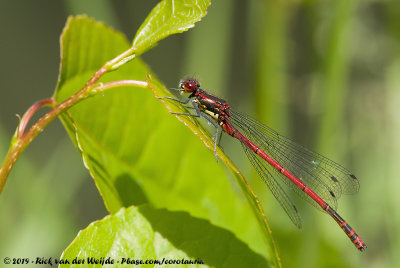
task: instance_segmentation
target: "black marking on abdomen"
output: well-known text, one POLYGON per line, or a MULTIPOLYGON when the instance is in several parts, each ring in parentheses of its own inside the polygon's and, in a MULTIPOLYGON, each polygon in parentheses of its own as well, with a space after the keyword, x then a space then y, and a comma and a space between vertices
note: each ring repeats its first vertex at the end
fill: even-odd
POLYGON ((234 137, 234 135, 239 131, 236 129, 232 132, 231 136, 234 137))

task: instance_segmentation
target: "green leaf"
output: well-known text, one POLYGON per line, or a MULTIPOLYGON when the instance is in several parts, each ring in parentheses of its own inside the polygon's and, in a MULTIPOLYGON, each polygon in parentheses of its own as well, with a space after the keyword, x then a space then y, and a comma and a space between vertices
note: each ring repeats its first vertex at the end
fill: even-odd
MULTIPOLYGON (((273 242, 269 236, 270 231, 257 201, 246 185, 244 179, 232 164, 228 164, 240 186, 245 191, 245 196, 230 179, 223 165, 216 162, 213 152, 205 147, 201 140, 210 147, 213 143, 211 138, 198 121, 181 115, 180 120, 199 136, 194 135, 170 113, 166 110, 183 110, 182 106, 172 102, 162 102, 153 96, 171 96, 169 92, 156 78, 142 61, 137 58, 115 71, 105 75, 100 81, 105 82, 125 79, 148 80, 153 91, 141 88, 123 87, 104 92, 77 104, 61 116, 61 120, 82 156, 85 165, 94 179, 107 208, 111 213, 115 213, 122 207, 149 203, 158 208, 167 208, 171 210, 184 210, 196 217, 208 219, 215 225, 231 231, 241 240, 247 243, 251 249, 277 261, 276 252, 269 252, 263 239, 266 239, 270 251, 274 250, 273 242), (257 211, 256 215, 252 213, 252 209, 257 211), (251 207, 246 199, 250 199, 251 207)), ((83 17, 70 18, 62 36, 81 36, 72 42, 70 38, 62 39, 62 62, 60 79, 55 96, 58 101, 66 99, 82 87, 93 73, 105 62, 130 47, 129 42, 118 33, 102 24, 83 17), (88 57, 87 51, 102 51, 111 57, 98 62, 95 55, 88 57), (108 36, 101 42, 96 42, 100 35, 108 36), (84 62, 76 54, 85 58, 84 62), (81 28, 82 24, 85 30, 83 34, 81 28)), ((230 161, 218 148, 218 153, 226 164, 230 161)))
POLYGON ((152 10, 137 32, 133 42, 133 46, 137 55, 141 54, 145 51, 156 45, 157 42, 166 37, 172 34, 178 33, 186 31, 190 28, 194 27, 194 23, 199 21, 207 14, 206 10, 211 3, 211 0, 163 0, 152 10))
MULTIPOLYGON (((114 215, 108 216, 101 220, 90 224, 86 229, 82 230, 60 258, 72 262, 75 258, 86 261, 81 267, 94 267, 87 264, 87 258, 111 260, 115 261, 113 267, 122 267, 122 259, 133 261, 157 260, 161 262, 175 260, 196 261, 202 261, 205 265, 188 265, 176 264, 167 267, 265 267, 269 265, 262 256, 254 252, 244 243, 236 238, 234 234, 212 224, 208 221, 190 216, 187 212, 173 212, 162 209, 154 209, 147 206, 140 206, 120 210, 114 215)), ((61 265, 61 267, 75 267, 75 265, 61 265)), ((127 266, 136 265, 131 263, 127 266)))
MULTIPOLYGON (((80 15, 74 17, 70 16, 67 21, 66 25, 61 36, 61 68, 56 89, 56 94, 67 81, 65 80, 84 75, 88 78, 103 65, 107 61, 115 57, 126 49, 126 39, 123 34, 109 28, 103 22, 96 22, 92 19, 88 18, 84 15, 80 15), (86 39, 88 42, 81 42, 86 39)), ((82 80, 83 84, 88 80, 82 80)), ((80 89, 83 85, 75 89, 80 89)), ((69 96, 68 92, 65 97, 69 96)))
MULTIPOLYGON (((226 165, 240 187, 248 201, 255 215, 264 234, 264 238, 269 246, 270 256, 274 261, 274 265, 277 267, 281 267, 279 255, 275 244, 271 235, 271 230, 268 223, 262 208, 257 197, 244 177, 233 163, 218 146, 217 149, 217 155, 226 165)), ((210 150, 214 150, 214 140, 210 138, 210 136, 206 130, 201 126, 197 120, 193 117, 181 115, 176 115, 179 120, 192 131, 195 135, 199 137, 203 142, 210 150)), ((189 111, 180 103, 174 101, 164 100, 164 102, 169 112, 180 113, 189 113, 189 111)), ((156 96, 158 91, 162 90, 162 85, 154 81, 149 80, 149 84, 156 96)))

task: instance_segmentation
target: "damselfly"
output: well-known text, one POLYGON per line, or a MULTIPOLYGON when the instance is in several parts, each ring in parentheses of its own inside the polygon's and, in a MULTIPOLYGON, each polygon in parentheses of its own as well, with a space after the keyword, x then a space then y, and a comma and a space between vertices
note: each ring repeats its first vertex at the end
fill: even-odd
POLYGON ((199 117, 203 117, 216 128, 216 134, 214 140, 214 151, 215 155, 221 130, 240 141, 249 160, 274 196, 297 227, 301 228, 301 220, 296 207, 279 183, 284 183, 305 199, 329 214, 338 224, 357 248, 361 251, 365 250, 367 246, 349 225, 335 210, 337 206, 337 199, 343 194, 353 194, 359 190, 359 183, 355 175, 337 163, 294 142, 254 119, 246 115, 233 110, 226 101, 211 94, 200 88, 199 82, 193 78, 181 80, 178 90, 182 93, 190 93, 186 100, 182 101, 169 97, 163 97, 187 105, 190 101, 196 113, 175 113, 173 114, 199 117))

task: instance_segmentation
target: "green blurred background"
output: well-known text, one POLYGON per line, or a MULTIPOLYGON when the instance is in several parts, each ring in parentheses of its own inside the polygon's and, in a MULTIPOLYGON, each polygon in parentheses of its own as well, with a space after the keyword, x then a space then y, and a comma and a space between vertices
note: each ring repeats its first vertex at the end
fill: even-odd
MULTIPOLYGON (((189 32, 169 37, 142 57, 168 87, 176 87, 178 80, 185 76, 197 76, 203 87, 229 100, 232 106, 254 116, 286 136, 346 166, 356 174, 361 184, 360 194, 342 197, 338 211, 364 239, 369 248, 363 253, 358 252, 331 218, 306 204, 299 202, 303 223, 303 230, 296 229, 260 180, 251 170, 239 145, 227 137, 221 142, 225 150, 245 173, 261 198, 285 267, 400 267, 400 212, 397 206, 400 202, 400 178, 397 168, 400 156, 400 1, 268 1, 264 0, 240 1, 213 1, 206 17, 189 32)), ((17 163, 0 198, 0 257, 58 257, 79 231, 93 221, 108 215, 92 180, 84 168, 79 154, 57 120, 46 128, 27 149, 17 163)), ((15 0, 0 2, 0 82, 0 153, 2 160, 18 121, 15 115, 24 113, 28 107, 36 101, 51 96, 56 84, 59 65, 59 37, 68 15, 85 13, 123 32, 131 40, 141 23, 158 1, 100 0, 87 1, 15 0)))

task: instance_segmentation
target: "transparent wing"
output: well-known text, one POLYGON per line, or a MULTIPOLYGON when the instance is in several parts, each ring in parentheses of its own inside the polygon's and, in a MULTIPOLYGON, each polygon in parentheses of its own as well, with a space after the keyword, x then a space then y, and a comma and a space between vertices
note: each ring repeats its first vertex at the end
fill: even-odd
MULTIPOLYGON (((333 161, 292 141, 247 115, 231 110, 229 119, 236 128, 244 135, 286 169, 302 181, 315 192, 331 206, 335 209, 337 208, 337 200, 344 194, 351 194, 356 193, 359 189, 359 183, 356 177, 350 171, 333 161)), ((283 182, 291 188, 303 198, 315 206, 320 208, 318 204, 289 180, 284 176, 279 173, 277 179, 283 182)))
POLYGON ((242 143, 245 152, 249 160, 274 196, 278 201, 289 217, 295 225, 299 228, 301 228, 301 219, 298 213, 298 210, 284 190, 275 179, 271 174, 270 169, 277 171, 269 165, 262 164, 264 160, 252 151, 246 144, 242 143))

